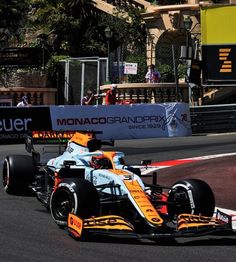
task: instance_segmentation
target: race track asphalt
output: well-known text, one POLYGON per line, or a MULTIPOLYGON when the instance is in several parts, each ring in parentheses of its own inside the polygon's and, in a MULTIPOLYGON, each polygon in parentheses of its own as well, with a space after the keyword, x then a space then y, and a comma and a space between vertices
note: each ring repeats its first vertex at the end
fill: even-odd
MULTIPOLYGON (((216 205, 219 207, 236 210, 236 165, 235 167, 236 160, 236 156, 226 156, 228 157, 223 157, 211 159, 203 160, 195 162, 183 164, 162 169, 158 170, 157 183, 161 185, 173 185, 176 181, 187 178, 196 178, 201 179, 208 183, 212 189, 215 195, 216 205)), ((150 178, 145 180, 150 182, 150 178)))
MULTIPOLYGON (((189 262, 209 261, 220 262, 224 261, 231 262, 236 262, 236 236, 204 236, 197 238, 181 238, 173 243, 143 241, 139 244, 128 239, 128 243, 123 240, 111 241, 102 240, 86 242, 76 241, 68 236, 67 232, 58 228, 52 220, 49 212, 33 197, 14 196, 6 194, 0 184, 0 208, 1 212, 0 221, 0 262, 17 262, 22 261, 39 262, 43 261, 52 262, 58 261, 63 262, 75 262, 79 261, 86 262, 94 261, 99 262, 109 261, 116 262, 141 262, 145 261, 152 262, 189 262)), ((139 163, 143 159, 151 159, 159 162, 164 161, 210 155, 214 154, 235 153, 236 139, 236 134, 231 136, 209 137, 191 137, 170 139, 154 139, 139 141, 117 141, 118 151, 125 152, 129 163, 139 163)), ((217 205, 236 210, 234 203, 235 195, 234 188, 235 172, 234 163, 235 157, 220 158, 195 162, 159 170, 157 182, 164 185, 169 185, 183 178, 200 178, 208 182, 213 189, 216 196, 217 205)), ((5 156, 11 154, 21 154, 25 152, 23 145, 1 145, 0 150, 0 164, 2 165, 5 156)))

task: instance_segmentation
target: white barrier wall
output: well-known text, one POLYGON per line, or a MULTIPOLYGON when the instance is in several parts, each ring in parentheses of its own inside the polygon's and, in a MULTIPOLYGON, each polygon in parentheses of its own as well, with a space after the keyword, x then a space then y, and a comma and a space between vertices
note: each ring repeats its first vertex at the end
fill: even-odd
POLYGON ((60 131, 65 130, 84 130, 102 132, 96 136, 101 139, 129 139, 150 138, 163 137, 188 136, 192 134, 191 127, 189 104, 183 103, 164 103, 162 104, 144 104, 122 105, 116 105, 106 106, 102 105, 92 106, 50 106, 52 130, 60 131))

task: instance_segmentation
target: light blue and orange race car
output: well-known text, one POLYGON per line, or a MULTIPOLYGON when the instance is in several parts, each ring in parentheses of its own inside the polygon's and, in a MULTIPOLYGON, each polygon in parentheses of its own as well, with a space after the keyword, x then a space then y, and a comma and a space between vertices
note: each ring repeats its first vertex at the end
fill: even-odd
POLYGON ((141 170, 150 168, 147 162, 139 166, 125 165, 123 152, 101 150, 102 142, 96 138, 95 133, 75 132, 68 141, 64 152, 58 156, 49 160, 45 163, 41 163, 39 153, 35 151, 33 144, 34 139, 38 138, 34 133, 26 138, 26 149, 31 155, 7 155, 3 165, 3 183, 5 191, 10 194, 28 194, 31 190, 40 202, 50 211, 53 219, 57 225, 66 229, 73 238, 84 239, 94 236, 127 237, 142 239, 150 239, 156 241, 165 238, 190 237, 208 234, 216 234, 233 233, 231 217, 218 210, 214 215, 215 205, 214 195, 209 185, 199 179, 188 179, 177 181, 174 185, 166 186, 155 184, 145 184, 142 179, 142 174, 141 170))

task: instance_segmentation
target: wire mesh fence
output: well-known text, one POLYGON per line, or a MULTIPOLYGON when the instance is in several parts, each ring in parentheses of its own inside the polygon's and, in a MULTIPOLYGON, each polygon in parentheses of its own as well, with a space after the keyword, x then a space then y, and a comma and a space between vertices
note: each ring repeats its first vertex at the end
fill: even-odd
MULTIPOLYGON (((111 82, 119 83, 123 83, 127 82, 131 83, 134 82, 138 83, 145 82, 145 77, 147 70, 147 62, 146 51, 141 49, 131 50, 122 46, 115 50, 110 54, 111 72, 111 82), (125 62, 132 62, 138 64, 137 75, 128 75, 124 74, 124 66, 125 62)), ((156 46, 156 52, 155 63, 156 67, 161 74, 161 78, 160 82, 175 82, 177 78, 184 78, 186 71, 186 64, 180 59, 181 55, 181 45, 175 45, 167 44, 163 43, 156 46)))

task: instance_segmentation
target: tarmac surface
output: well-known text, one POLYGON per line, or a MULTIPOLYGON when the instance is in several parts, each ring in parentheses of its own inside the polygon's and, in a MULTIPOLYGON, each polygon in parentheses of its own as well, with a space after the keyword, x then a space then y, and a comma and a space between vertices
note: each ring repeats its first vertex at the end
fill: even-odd
MULTIPOLYGON (((119 262, 141 262, 145 261, 152 262, 160 261, 165 262, 206 261, 223 262, 221 261, 236 262, 236 236, 202 236, 195 238, 181 238, 172 243, 166 242, 160 242, 144 241, 137 243, 130 240, 126 241, 122 240, 113 241, 100 239, 96 241, 74 241, 65 230, 60 230, 52 219, 49 212, 33 197, 14 196, 6 194, 0 184, 0 208, 1 212, 0 223, 0 262, 15 262, 22 261, 39 262, 43 261, 52 262, 58 261, 63 262, 93 261, 100 262, 108 261, 119 262)), ((139 163, 143 159, 151 159, 162 163, 174 159, 183 159, 216 154, 235 153, 236 139, 236 134, 231 136, 211 137, 193 137, 177 138, 167 139, 154 139, 138 141, 120 141, 119 146, 120 151, 125 152, 130 163, 139 163)), ((234 197, 235 199, 234 184, 235 168, 233 167, 236 156, 227 156, 209 160, 202 160, 158 170, 159 175, 157 182, 164 185, 171 185, 179 179, 194 177, 203 179, 214 189, 218 206, 235 210, 234 197)), ((24 145, 1 145, 0 150, 0 164, 2 164, 5 156, 11 154, 25 154, 24 145)))
MULTIPOLYGON (((179 180, 189 178, 197 178, 203 180, 209 184, 213 191, 215 195, 216 206, 236 210, 236 155, 232 156, 228 156, 211 159, 196 161, 198 162, 187 163, 174 166, 158 170, 157 184, 170 186, 179 180)), ((146 181, 150 180, 146 178, 146 181)))

